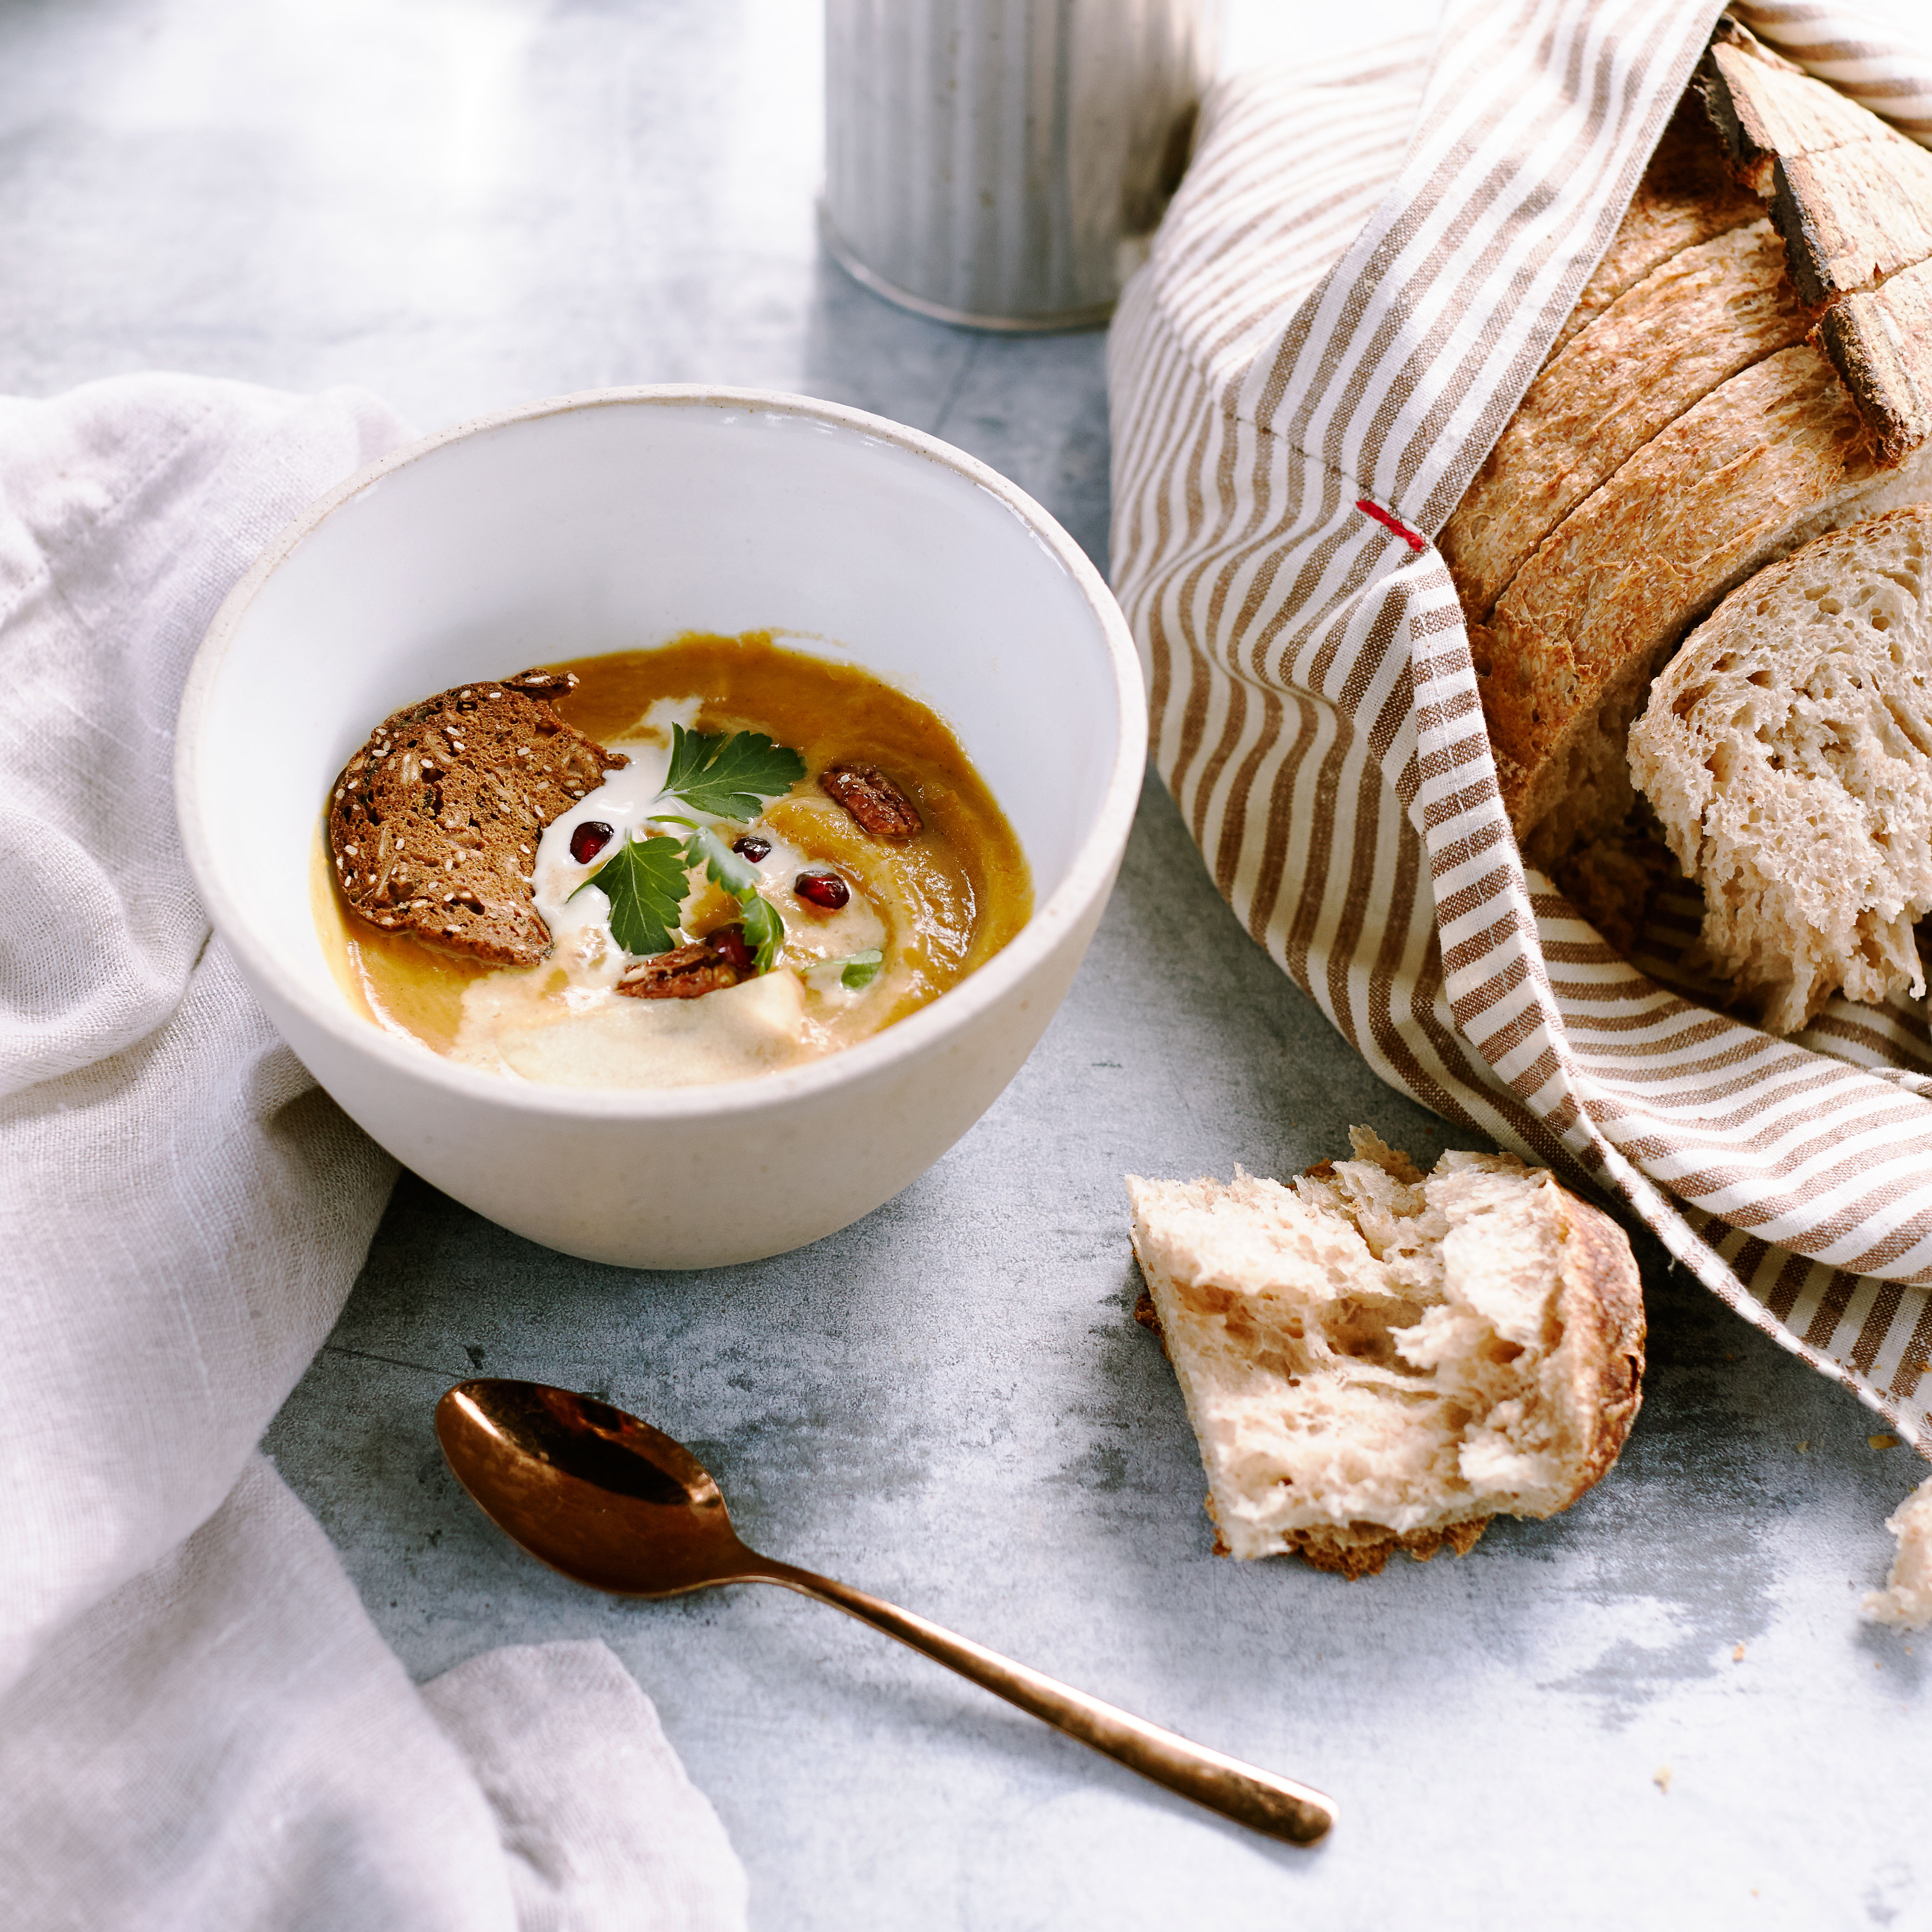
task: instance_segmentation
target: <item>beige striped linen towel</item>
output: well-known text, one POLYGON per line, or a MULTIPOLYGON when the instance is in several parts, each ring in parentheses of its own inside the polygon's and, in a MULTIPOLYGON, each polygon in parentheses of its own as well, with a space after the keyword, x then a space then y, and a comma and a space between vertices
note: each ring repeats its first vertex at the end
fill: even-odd
MULTIPOLYGON (((1875 20, 1856 8, 1819 4, 1817 0, 1734 0, 1728 11, 1760 38, 1923 144, 1932 147, 1932 50, 1900 40, 1888 21, 1875 20)), ((1924 0, 1894 0, 1890 12, 1903 16, 1924 0)))
MULTIPOLYGON (((1113 570, 1148 673, 1155 759, 1220 888, 1246 926, 1382 1077, 1449 1120, 1622 1194, 1680 1261, 1741 1314, 1857 1394, 1932 1456, 1932 1048, 1922 1006, 1831 1006, 1805 1034, 1779 1040, 1718 1012, 1615 953, 1519 851, 1503 808, 1457 597, 1432 540, 1508 420, 1609 241, 1719 15, 1718 0, 1450 0, 1437 35, 1386 42, 1324 64, 1232 77, 1206 104, 1194 162, 1114 323, 1108 354, 1114 440, 1113 570)), ((1838 65, 1916 112, 1910 60, 1890 68, 1870 39, 1805 41, 1800 17, 1822 10, 1764 4, 1738 10, 1796 58, 1838 65)))

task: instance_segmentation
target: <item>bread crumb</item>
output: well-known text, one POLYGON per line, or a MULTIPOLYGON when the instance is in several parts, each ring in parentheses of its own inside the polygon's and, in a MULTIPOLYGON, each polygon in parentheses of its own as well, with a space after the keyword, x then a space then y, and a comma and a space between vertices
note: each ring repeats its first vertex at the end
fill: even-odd
POLYGON ((1798 1453, 1808 1453, 1810 1447, 1808 1439, 1799 1441, 1796 1446, 1798 1453))
POLYGON ((1734 1647, 1732 1654, 1733 1662, 1741 1662, 1744 1660, 1746 1652, 1746 1645, 1742 1642, 1739 1642, 1734 1647))
POLYGON ((1900 1438, 1894 1434, 1887 1432, 1880 1432, 1870 1435, 1868 1438, 1869 1448, 1875 1451, 1886 1450, 1898 1445, 1900 1438))
POLYGON ((1928 1477, 1886 1521, 1886 1527, 1898 1538, 1898 1549, 1883 1591, 1868 1593, 1862 1600, 1864 1614, 1876 1621, 1914 1630, 1932 1624, 1932 1477, 1928 1477))
POLYGON ((1668 1795, 1673 1774, 1672 1768, 1667 1765, 1660 1768, 1654 1774, 1653 1781, 1662 1794, 1668 1795))

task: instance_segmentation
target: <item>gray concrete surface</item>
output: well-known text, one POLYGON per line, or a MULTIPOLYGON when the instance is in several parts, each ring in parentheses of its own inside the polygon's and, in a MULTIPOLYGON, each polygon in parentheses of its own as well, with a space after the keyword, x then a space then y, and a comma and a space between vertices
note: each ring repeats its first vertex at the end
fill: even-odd
MULTIPOLYGON (((406 1177, 338 1330, 272 1428, 269 1450, 333 1536, 378 1623, 418 1676, 503 1642, 601 1635, 633 1668, 743 1854, 761 1928, 1932 1924, 1924 1652, 1856 1616, 1890 1551, 1880 1521, 1923 1472, 1850 1398, 1756 1336, 1642 1245, 1653 1333, 1646 1408, 1612 1478, 1556 1523, 1498 1526, 1473 1553, 1350 1586, 1286 1563, 1240 1567, 1211 1556, 1198 1462, 1170 1372, 1132 1321, 1121 1174, 1289 1171, 1339 1148, 1360 1119, 1426 1160, 1445 1143, 1442 1125, 1378 1084, 1220 905, 1165 795, 1149 788, 1120 890, 1072 996, 1021 1076, 979 1126, 921 1182, 859 1226, 794 1256, 704 1276, 647 1276, 574 1263, 508 1236, 406 1177), (441 1388, 477 1369, 596 1389, 688 1441, 719 1475, 749 1540, 889 1595, 1206 1741, 1322 1784, 1344 1810, 1332 1843, 1312 1855, 1270 1846, 1186 1808, 832 1613, 771 1591, 636 1606, 595 1598, 532 1565, 490 1531, 446 1474, 428 1426, 441 1388)), ((1098 336, 1010 343, 952 334, 878 304, 818 259, 810 214, 818 148, 816 14, 806 0, 453 0, 399 8, 361 0, 4 0, 0 42, 0 388, 38 394, 115 370, 163 365, 306 388, 351 381, 384 393, 425 427, 534 395, 612 382, 712 379, 802 388, 935 429, 1012 476, 1104 555, 1108 436, 1098 336)), ((1366 23, 1259 0, 1236 9, 1232 50, 1330 41, 1366 23)), ((1378 27, 1430 16, 1409 3, 1380 10, 1378 27)))

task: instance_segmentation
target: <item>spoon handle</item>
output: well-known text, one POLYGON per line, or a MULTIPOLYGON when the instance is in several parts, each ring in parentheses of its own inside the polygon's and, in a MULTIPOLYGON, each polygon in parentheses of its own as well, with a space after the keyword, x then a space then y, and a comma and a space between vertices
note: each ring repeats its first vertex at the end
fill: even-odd
POLYGON ((912 1612, 842 1583, 760 1557, 738 1580, 771 1582, 840 1608, 1174 1792, 1268 1836, 1301 1845, 1316 1844, 1330 1830, 1336 1815, 1334 1802, 1317 1790, 1208 1749, 980 1646, 912 1612))

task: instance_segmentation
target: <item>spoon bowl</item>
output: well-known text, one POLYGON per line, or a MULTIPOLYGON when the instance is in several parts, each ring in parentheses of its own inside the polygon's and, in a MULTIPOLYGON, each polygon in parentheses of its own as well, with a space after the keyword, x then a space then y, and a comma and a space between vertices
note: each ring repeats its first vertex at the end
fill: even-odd
POLYGON ((447 1390, 436 1409, 436 1433, 454 1473, 487 1516, 530 1554, 574 1580, 615 1594, 661 1599, 728 1582, 776 1583, 846 1611, 1179 1795, 1269 1836, 1304 1845, 1319 1840, 1334 1823, 1334 1805, 1322 1792, 1198 1745, 850 1586, 760 1556, 737 1538, 718 1484, 682 1445, 636 1418, 593 1397, 536 1383, 490 1378, 469 1381, 447 1390))
POLYGON ((588 1396, 536 1383, 490 1379, 465 1383, 448 1390, 438 1405, 435 1424, 440 1444, 459 1481, 496 1525, 530 1553, 572 1580, 610 1593, 658 1598, 681 1595, 726 1580, 728 1573, 756 1562, 734 1532, 722 1494, 712 1477, 680 1444, 633 1416, 588 1396))

